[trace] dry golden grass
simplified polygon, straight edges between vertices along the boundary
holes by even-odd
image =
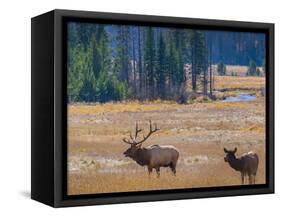
[[[160,178],[157,178],[155,173],[149,177],[146,170],[136,165],[136,170],[132,173],[126,172],[114,173],[116,172],[101,173],[96,170],[87,170],[82,173],[76,173],[68,175],[68,193],[71,195],[80,194],[118,192],[137,191],[150,190],[173,189],[206,187],[240,185],[241,183],[240,174],[229,167],[229,165],[223,161],[223,151],[221,146],[216,152],[212,151],[208,154],[206,150],[204,152],[199,148],[193,147],[191,153],[206,153],[212,157],[216,156],[217,154],[218,160],[214,162],[210,162],[210,164],[200,163],[200,160],[195,160],[186,168],[180,164],[183,164],[183,160],[181,160],[178,168],[177,176],[173,176],[171,172],[167,169],[162,169]],[[265,170],[264,151],[262,147],[259,147],[256,151],[260,158],[260,164],[256,180],[256,184],[260,184],[265,183]],[[239,150],[238,156],[239,155],[248,149]]]
[[[215,76],[215,89],[218,90],[243,90],[258,90],[265,87],[265,77],[245,77],[227,76]]]
[[[248,70],[248,66],[244,66],[230,65],[226,65],[226,72],[229,76],[232,73],[234,73],[239,76],[245,76]]]
[[[249,66],[241,65],[225,65],[226,67],[226,75],[235,76],[245,76],[247,75],[248,67]],[[212,65],[212,72],[216,75],[218,75],[218,69],[217,64],[213,64],[215,65]],[[257,69],[259,69],[261,73],[261,75],[264,75],[265,73],[263,67],[257,67]],[[187,67],[188,72],[190,73],[191,71],[191,65],[188,64]]]
[[[139,101],[133,101],[131,102],[125,102],[126,106],[125,107],[123,103],[110,103],[91,105],[83,105],[79,106],[75,105],[70,105],[68,110],[70,116],[74,114],[79,114],[83,115],[100,113],[115,112],[115,113],[126,112],[136,112],[151,111],[168,110],[172,110],[178,105],[174,102],[165,101],[163,102],[158,101],[148,102],[148,101],[140,103]]]
[[[226,74],[229,75],[233,75],[233,74],[237,76],[246,76],[248,70],[248,66],[226,65]],[[259,69],[263,76],[263,73],[264,75],[263,68],[261,67],[257,67],[257,69]]]
[[[238,156],[249,151],[256,151],[260,159],[257,179],[257,183],[265,183],[265,104],[264,97],[258,96],[256,101],[242,102],[224,102],[220,101],[185,105],[180,105],[173,102],[163,102],[159,101],[142,103],[136,102],[111,103],[92,105],[77,104],[68,106],[68,195],[80,194],[135,191],[183,188],[241,185],[240,174],[232,169],[223,160],[224,155],[223,147],[231,148],[238,147]],[[129,147],[121,141],[134,127],[135,121],[139,122],[140,127],[146,130],[150,119],[157,123],[161,130],[154,135],[143,145],[147,146],[152,144],[173,145],[179,150],[180,156],[177,168],[177,177],[173,176],[167,168],[161,168],[161,178],[156,178],[155,170],[149,179],[146,168],[138,165],[130,159],[124,157],[122,153]],[[242,78],[226,76],[230,88],[240,88],[251,87],[251,91],[258,90],[264,83],[264,78]],[[221,76],[217,82],[221,89],[226,88],[226,82]]]

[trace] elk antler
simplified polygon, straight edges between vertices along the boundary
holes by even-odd
[[[128,140],[125,138],[123,138],[123,141],[126,143],[133,145],[135,145],[138,134],[138,133],[142,131],[142,129],[138,129],[138,123],[136,122],[135,134],[133,138],[132,133],[131,131],[130,134],[130,140]]]
[[[132,140],[128,140],[125,138],[123,138],[123,141],[128,144],[135,146],[137,146],[139,143],[140,145],[141,146],[143,142],[147,140],[153,133],[159,130],[161,130],[156,126],[158,125],[154,124],[154,130],[152,126],[151,120],[149,120],[150,125],[149,132],[146,136],[143,136],[143,139],[141,141],[137,141],[137,139],[138,133],[142,131],[142,129],[138,129],[138,123],[136,123],[135,137],[133,138],[131,131],[130,134],[130,139]]]
[[[152,126],[151,120],[149,120],[150,126],[150,128],[149,133],[145,136],[142,137],[144,138],[140,141],[136,143],[138,144],[141,144],[145,141],[155,132],[161,129],[157,128],[157,126],[158,125],[154,124],[154,130]]]

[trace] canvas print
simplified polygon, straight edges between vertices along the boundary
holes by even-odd
[[[254,32],[223,31],[137,25],[126,25],[69,21],[67,25],[67,176],[67,195],[75,195],[177,189],[189,189],[209,187],[266,184],[265,97],[266,54],[265,34]]]

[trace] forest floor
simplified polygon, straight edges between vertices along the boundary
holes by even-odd
[[[237,156],[249,151],[255,151],[260,159],[256,183],[265,183],[265,99],[259,91],[265,86],[265,79],[261,77],[236,77],[226,76],[216,78],[215,87],[217,91],[221,90],[225,92],[230,91],[255,94],[257,100],[240,102],[228,102],[218,101],[181,105],[174,102],[168,102],[158,101],[141,103],[137,102],[94,104],[74,104],[68,105],[68,194],[72,195],[79,194],[90,194],[110,192],[121,192],[166,189],[240,185],[241,181],[239,173],[230,168],[224,160],[223,146],[229,149],[238,148]],[[146,146],[154,144],[175,146],[181,152],[177,168],[177,175],[173,176],[168,168],[161,168],[161,175],[158,179],[155,173],[149,178],[145,167],[140,166],[130,159],[124,157],[123,152],[129,147],[121,139],[128,136],[130,131],[134,130],[136,120],[144,130],[148,130],[148,120],[152,120],[161,129],[149,138],[142,146]]]

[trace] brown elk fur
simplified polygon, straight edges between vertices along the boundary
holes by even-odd
[[[132,146],[124,152],[125,157],[129,157],[132,159],[137,163],[142,166],[147,166],[149,174],[152,172],[153,168],[156,170],[158,177],[160,176],[160,167],[170,167],[175,176],[176,172],[176,167],[179,156],[179,153],[176,148],[172,146],[167,146],[153,145],[145,148],[137,147]]]
[[[142,166],[147,166],[149,174],[155,169],[159,178],[160,174],[160,167],[170,167],[174,175],[176,174],[176,167],[179,156],[179,152],[175,147],[171,146],[167,146],[153,145],[143,148],[141,146],[144,141],[148,139],[150,135],[159,130],[155,124],[154,130],[150,120],[150,130],[146,137],[145,135],[141,141],[137,141],[138,133],[142,131],[141,129],[138,129],[138,124],[136,124],[136,130],[134,138],[130,133],[130,140],[126,139],[123,139],[124,142],[129,144],[132,146],[123,153],[125,157],[129,157],[134,160],[138,164]]]
[[[225,149],[224,147],[224,151],[226,154],[224,160],[229,163],[230,167],[231,167],[235,170],[240,172],[241,174],[241,181],[243,185],[244,183],[244,177],[247,176],[249,177],[249,184],[255,184],[255,179],[257,172],[258,167],[259,159],[257,154],[253,152],[249,152],[244,154],[239,158],[236,157],[235,154],[237,150],[237,148],[236,147],[233,151]]]

